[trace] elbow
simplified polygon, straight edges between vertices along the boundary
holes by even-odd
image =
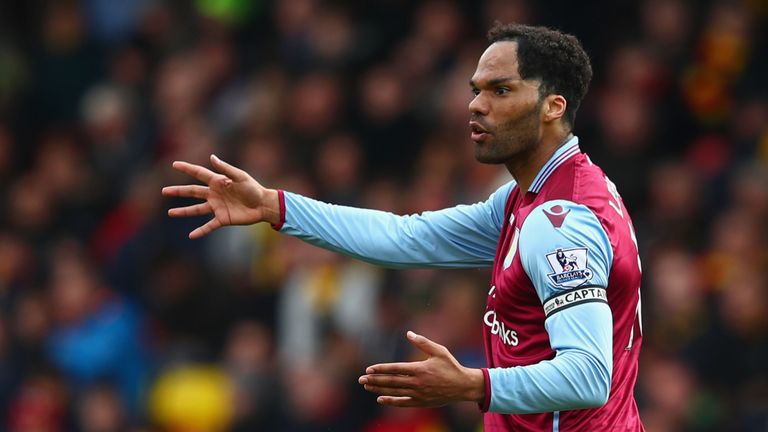
[[[606,364],[594,356],[590,355],[577,355],[569,358],[572,362],[576,373],[572,377],[572,384],[568,409],[591,409],[601,407],[607,403],[610,394],[612,377],[612,363]]]
[[[578,394],[574,394],[573,397],[567,405],[567,408],[560,408],[569,410],[578,409],[590,409],[599,408],[606,404],[609,398],[610,389],[607,385],[604,389],[601,385],[600,388],[592,388],[587,391],[578,392]]]
[[[602,388],[584,396],[581,403],[585,409],[599,408],[606,404],[609,398],[610,391],[610,387],[608,384],[604,389]]]
[[[592,381],[592,385],[583,387],[588,391],[580,392],[578,404],[584,409],[599,408],[606,404],[610,396],[611,382],[611,372],[601,367],[599,373],[596,373]]]

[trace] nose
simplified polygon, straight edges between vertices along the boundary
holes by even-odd
[[[468,106],[469,110],[472,115],[480,115],[484,116],[488,114],[489,107],[485,97],[481,91],[480,93],[473,97]]]

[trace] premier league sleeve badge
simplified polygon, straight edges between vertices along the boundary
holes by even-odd
[[[552,282],[558,286],[570,288],[575,288],[580,286],[591,279],[593,275],[592,271],[587,268],[588,254],[588,247],[565,249],[559,248],[550,253],[546,254],[547,261],[554,272],[547,275]]]

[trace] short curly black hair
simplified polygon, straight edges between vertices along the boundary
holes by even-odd
[[[541,81],[540,94],[543,97],[550,94],[560,94],[568,101],[564,116],[570,127],[574,126],[576,112],[588,89],[592,76],[592,70],[589,57],[576,37],[556,30],[541,26],[531,26],[519,24],[504,24],[496,22],[487,35],[490,44],[502,41],[512,41],[517,42],[518,71],[522,79],[537,79]]]

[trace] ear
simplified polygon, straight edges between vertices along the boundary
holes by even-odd
[[[564,116],[567,105],[566,99],[561,95],[550,95],[545,98],[542,111],[544,123],[548,123],[559,119]]]

